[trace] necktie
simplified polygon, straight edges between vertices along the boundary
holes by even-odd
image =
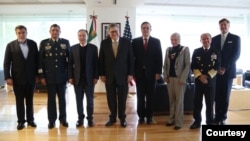
[[[204,49],[204,52],[207,53],[208,51],[208,49]]]
[[[224,45],[225,40],[226,38],[224,34],[222,35],[221,36],[221,51]]]
[[[117,40],[116,42],[115,40],[113,43],[112,41],[112,46],[115,58],[117,56],[118,44]]]
[[[145,52],[147,50],[148,40],[146,37],[144,40],[144,46]]]

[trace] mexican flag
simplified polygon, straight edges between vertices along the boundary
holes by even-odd
[[[99,43],[96,30],[96,17],[94,16],[93,15],[91,25],[89,30],[89,34],[88,41],[86,42],[91,43],[95,45],[99,48]]]

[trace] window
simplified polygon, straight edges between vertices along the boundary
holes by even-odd
[[[38,47],[41,41],[42,40],[50,37],[49,30],[50,26],[55,23],[59,25],[61,28],[61,33],[60,38],[64,38],[69,40],[71,45],[78,43],[77,33],[79,29],[84,28],[82,29],[86,29],[86,17],[81,15],[77,16],[58,16],[54,15],[52,16],[4,16],[0,17],[0,27],[1,25],[0,32],[0,68],[4,67],[3,66],[3,62],[6,45],[11,41],[15,40],[16,38],[15,31],[15,27],[20,24],[21,24],[27,27],[27,31],[28,33],[27,38],[31,39],[37,42]]]
[[[160,39],[161,40],[163,56],[163,61],[165,58],[165,52],[167,47],[171,46],[170,37],[172,33],[176,32],[180,33],[181,37],[181,44],[190,48],[191,57],[194,49],[202,46],[200,40],[200,35],[205,32],[207,32],[214,36],[220,33],[218,21],[224,17],[215,17],[193,16],[178,16],[156,15],[137,15],[136,27],[136,31],[135,36],[137,37],[141,36],[141,31],[140,27],[142,22],[146,21],[150,22],[152,26],[152,30],[151,35]],[[235,17],[231,18],[227,18],[230,20],[230,32],[239,35],[241,38],[241,55],[237,63],[237,67],[245,70],[250,69],[250,65],[245,63],[247,62],[243,60],[249,60],[247,52],[250,52],[250,48],[247,45],[247,39],[246,34],[247,28],[246,23],[243,17]]]

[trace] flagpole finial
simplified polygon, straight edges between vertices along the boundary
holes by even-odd
[[[93,11],[93,15],[90,15],[90,19],[95,19],[93,20],[97,19],[97,15],[95,15],[95,11]]]
[[[127,11],[126,14],[125,18],[128,19],[129,18],[128,13]]]

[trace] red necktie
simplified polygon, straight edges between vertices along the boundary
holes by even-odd
[[[149,39],[145,38],[144,41],[144,46],[145,52],[147,49],[148,41],[147,40]]]

